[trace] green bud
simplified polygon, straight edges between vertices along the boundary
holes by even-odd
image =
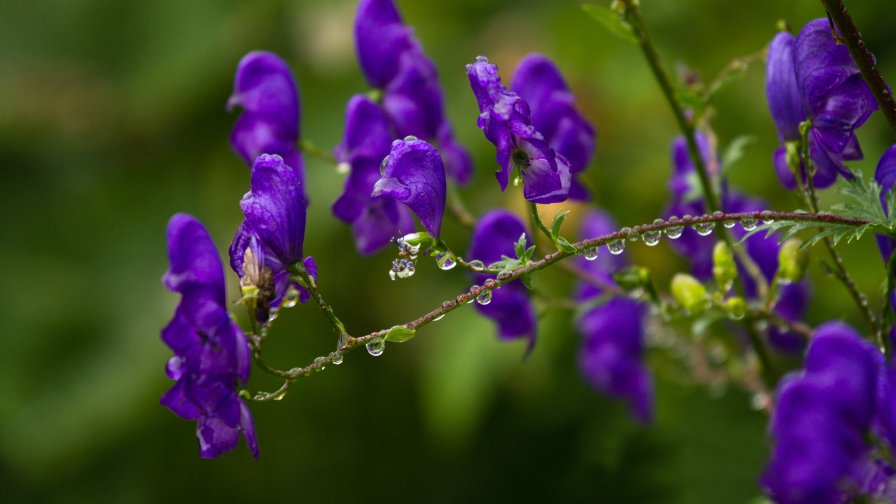
[[[778,281],[786,283],[797,282],[801,280],[804,276],[808,260],[808,257],[803,250],[798,250],[802,244],[800,240],[791,238],[784,242],[779,250],[778,259],[779,263],[778,274]]]
[[[731,289],[733,282],[737,277],[737,270],[732,251],[728,245],[722,241],[718,241],[713,250],[713,274],[719,288],[722,292],[726,292]]]
[[[703,312],[707,308],[708,302],[706,288],[694,277],[687,274],[679,273],[674,275],[671,282],[670,289],[675,299],[684,309],[693,314],[698,314]]]
[[[394,326],[388,330],[385,336],[385,340],[393,342],[404,342],[414,337],[417,332],[413,329],[409,328],[405,326]]]
[[[630,291],[641,288],[646,288],[650,283],[650,273],[648,268],[635,265],[618,272],[614,275],[614,279],[621,288],[627,291]]]
[[[730,318],[734,320],[741,320],[746,314],[746,304],[743,298],[739,297],[731,297],[726,300],[725,309]]]

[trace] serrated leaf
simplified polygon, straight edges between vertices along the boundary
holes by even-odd
[[[522,258],[525,254],[527,241],[525,232],[520,235],[520,236],[514,245],[514,248],[517,258]]]
[[[634,34],[631,27],[623,18],[620,12],[606,7],[590,4],[583,4],[582,8],[584,12],[605,26],[609,32],[627,42],[632,43],[637,43],[637,39]]]
[[[405,326],[395,326],[390,328],[385,336],[385,340],[388,341],[401,343],[409,340],[416,335],[415,329],[412,329]]]

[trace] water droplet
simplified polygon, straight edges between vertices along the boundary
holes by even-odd
[[[414,141],[418,140],[417,136],[409,135],[404,137],[404,141],[407,142]]]
[[[445,301],[441,304],[444,309],[448,309],[452,307],[454,304],[454,302],[452,301]]]
[[[387,165],[390,160],[390,156],[386,156],[382,161],[380,165],[380,171],[381,175],[383,175],[385,171]]]
[[[337,173],[343,175],[345,175],[349,173],[351,169],[351,164],[346,162],[342,162],[337,164],[336,169]]]
[[[337,344],[337,351],[341,351],[347,347],[351,340],[351,337],[347,334],[341,334],[338,339]]]
[[[391,280],[394,281],[396,280],[397,276],[397,274],[395,270],[390,269],[388,273]]]
[[[434,318],[433,321],[438,321],[444,318],[445,314],[444,313]]]
[[[662,234],[659,230],[652,230],[646,231],[642,234],[642,239],[645,245],[652,246],[656,246],[660,242]]]
[[[703,223],[698,223],[693,226],[694,230],[701,236],[706,236],[712,233],[713,229],[714,231],[715,223],[713,222],[701,222]]]
[[[292,308],[298,303],[299,299],[299,291],[292,285],[288,290],[283,299],[281,306],[285,308]]]
[[[480,270],[485,268],[485,267],[484,263],[480,260],[473,260],[468,262],[468,264],[470,268],[474,269],[478,269]]]
[[[512,273],[507,271],[502,271],[497,275],[497,279],[500,280],[505,280],[511,277]]]
[[[332,359],[332,363],[335,365],[340,365],[343,363],[344,357],[342,352],[336,351],[338,352],[335,352]]]
[[[326,358],[324,357],[318,357],[314,359],[313,364],[318,367],[318,370],[324,370],[326,366],[325,365]]]
[[[492,299],[492,295],[491,290],[484,289],[476,298],[477,303],[484,306],[489,304]]]
[[[475,61],[478,63],[488,63],[488,60],[486,56],[482,55],[478,55],[477,57],[476,55]]]
[[[723,226],[727,229],[731,229],[735,226],[736,222],[735,220],[724,220],[723,222]]]
[[[457,263],[454,257],[448,254],[437,254],[435,258],[437,262],[439,269],[445,271],[453,269]]]
[[[674,225],[666,228],[664,230],[665,235],[670,239],[676,239],[680,237],[683,232],[683,226],[679,225]],[[671,224],[678,222],[679,220],[678,218],[673,216],[667,221]]]
[[[625,240],[614,240],[606,244],[607,249],[611,254],[615,255],[619,255],[624,251],[625,245]]]
[[[271,308],[268,315],[267,324],[271,324],[272,323],[278,318],[279,314],[279,310],[275,307],[276,308]]]
[[[593,247],[588,247],[583,250],[582,254],[583,258],[589,261],[593,261],[597,259],[599,254],[599,247],[595,246],[591,246]]]
[[[495,280],[490,278],[488,279],[486,279],[483,284],[485,288],[493,288],[495,284]]]
[[[764,224],[771,224],[775,221],[774,220],[771,216],[772,216],[772,212],[765,210],[767,211],[763,211],[759,214],[761,219]]]
[[[755,410],[761,410],[766,409],[769,405],[769,398],[768,393],[760,392],[753,395],[751,399],[751,407]]]
[[[637,241],[638,237],[636,232],[635,234],[630,227],[625,227],[621,229],[620,230],[620,234],[621,233],[630,241]]]
[[[383,354],[385,347],[385,341],[381,338],[375,338],[366,343],[366,348],[368,352],[371,356],[377,357]]]
[[[753,218],[743,218],[741,221],[741,225],[745,231],[751,231],[755,229],[757,225],[757,220]]]

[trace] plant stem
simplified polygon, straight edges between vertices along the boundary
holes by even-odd
[[[847,47],[853,59],[856,63],[864,79],[869,86],[876,100],[892,131],[896,136],[896,101],[887,83],[877,68],[874,56],[867,48],[859,32],[847,10],[842,0],[821,0],[831,20],[835,23],[840,33],[840,38]]]
[[[528,202],[530,211],[530,218],[533,228],[533,234],[534,234],[536,230],[535,228],[545,235],[552,244],[555,242],[550,232],[547,228],[542,221],[538,212],[538,208],[536,203],[532,202]],[[535,238],[533,235],[533,240]]]
[[[858,227],[868,223],[865,220],[829,214],[817,214],[765,211],[764,212],[719,213],[659,222],[637,226],[641,232],[657,230],[661,231],[668,228],[706,223],[716,223],[728,220],[756,220],[763,218],[779,221],[803,221],[825,223],[834,223]],[[508,283],[551,266],[576,254],[568,252],[556,251],[546,255],[537,261],[531,262],[474,290],[472,288],[451,299],[446,300],[436,308],[404,324],[406,328],[416,330],[436,320],[473,300],[484,290],[494,290]],[[265,367],[264,370],[281,377],[285,377],[286,381],[281,389],[273,393],[256,396],[262,398],[256,400],[267,400],[284,391],[294,381],[300,377],[320,370],[342,354],[364,345],[377,338],[382,338],[387,334],[388,329],[379,330],[362,336],[352,337],[347,334],[340,322],[338,328],[345,336],[345,345],[338,350],[317,358],[310,364],[287,371],[275,370]],[[601,236],[582,240],[571,245],[580,251],[627,238],[632,231],[617,231]],[[326,307],[315,287],[311,294]],[[499,272],[487,270],[492,273]]]
[[[327,317],[333,330],[341,340],[350,337],[344,325],[336,315],[331,306],[325,300],[319,290],[314,279],[300,263],[290,266],[290,271],[296,275],[296,278],[309,293]]]
[[[311,141],[303,138],[299,140],[298,146],[301,151],[309,155],[317,158],[325,162],[334,166],[338,166],[339,164],[335,157],[330,153],[318,147]]]
[[[468,211],[455,186],[451,182],[448,185],[448,208],[450,215],[454,217],[457,222],[467,229],[474,229],[477,219],[472,213]]]
[[[702,188],[709,212],[713,212],[722,209],[718,196],[713,189],[709,173],[701,154],[696,140],[695,127],[687,117],[683,108],[676,96],[671,82],[663,67],[646,31],[636,0],[621,0],[625,7],[625,18],[630,25],[641,49],[654,75],[662,90],[680,128],[684,135]]]

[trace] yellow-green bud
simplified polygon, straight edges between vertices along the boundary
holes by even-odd
[[[782,244],[779,251],[778,258],[779,263],[778,274],[778,280],[787,283],[800,281],[804,276],[808,260],[808,257],[803,250],[798,250],[803,243],[797,239],[789,239]]]
[[[680,305],[686,310],[691,313],[696,314],[702,313],[707,308],[708,302],[706,289],[696,278],[687,274],[679,273],[673,276],[670,287],[673,296]]]
[[[723,293],[729,291],[737,275],[737,270],[732,251],[724,241],[718,241],[713,250],[713,274],[719,288]]]
[[[729,317],[734,320],[741,320],[746,314],[746,304],[744,299],[740,297],[731,297],[726,300],[725,309]]]

